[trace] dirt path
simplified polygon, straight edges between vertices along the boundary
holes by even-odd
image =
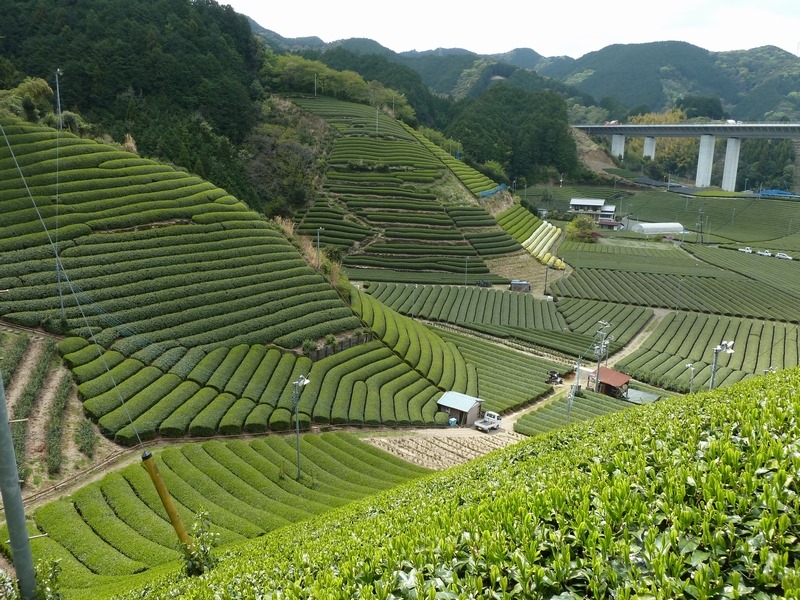
[[[657,328],[660,323],[671,311],[667,309],[659,308],[655,308],[654,314],[637,335],[621,350],[610,357],[614,363],[618,362],[640,348],[645,341],[653,332]]]

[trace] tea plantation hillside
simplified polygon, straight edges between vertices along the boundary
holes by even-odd
[[[177,568],[123,598],[333,598],[630,598],[792,598],[800,594],[798,501],[799,371],[795,368],[712,392],[671,399],[617,413],[530,440],[453,469],[220,553],[221,564],[202,578],[186,579]]]
[[[132,443],[158,435],[205,435],[288,428],[292,398],[290,382],[311,370],[311,360],[293,351],[305,340],[336,336],[345,341],[364,326],[345,298],[309,266],[283,233],[223,191],[193,176],[113,148],[40,127],[5,122],[8,141],[0,156],[3,180],[0,198],[4,218],[0,227],[0,286],[7,291],[0,300],[0,316],[11,323],[28,327],[44,326],[73,336],[61,342],[60,349],[77,380],[86,413],[98,422],[102,430],[122,443]],[[331,359],[341,362],[355,354],[380,350],[356,336],[351,354]],[[372,419],[370,410],[349,411],[358,422]],[[361,374],[364,383],[381,368]],[[426,417],[432,423],[436,404]],[[310,419],[315,397],[305,415]]]
[[[508,279],[493,273],[489,264],[492,259],[515,254],[529,255],[543,263],[556,264],[556,259],[550,252],[562,231],[521,210],[533,220],[526,220],[521,213],[506,224],[490,214],[481,200],[506,189],[454,157],[408,126],[368,106],[319,97],[293,99],[302,109],[324,119],[338,134],[328,160],[328,167],[321,197],[299,216],[299,231],[316,237],[322,247],[341,257],[349,277],[355,280],[474,284],[478,281],[507,284]]]
[[[447,418],[435,401],[447,389],[479,395],[492,407],[518,408],[550,390],[540,383],[510,397],[486,381],[490,375],[428,329],[377,305],[373,309],[331,286],[318,262],[311,267],[296,246],[301,244],[220,189],[196,177],[126,152],[42,127],[3,120],[8,143],[0,151],[0,204],[4,218],[0,226],[0,290],[0,318],[27,328],[42,327],[66,336],[57,347],[75,378],[84,411],[108,438],[127,446],[158,437],[206,436],[289,430],[295,402],[292,383],[306,375],[313,383],[299,390],[298,416],[304,430],[314,425],[444,425]],[[343,135],[331,161],[369,161],[371,143],[383,163],[395,155],[402,169],[392,195],[406,194],[401,203],[350,189],[341,203],[348,212],[360,204],[350,193],[406,219],[436,211],[448,223],[446,231],[465,236],[455,245],[445,240],[436,252],[456,250],[458,265],[463,259],[459,247],[475,254],[491,234],[510,252],[524,252],[480,206],[443,205],[426,184],[450,172],[443,162],[409,130],[388,118],[383,122],[390,139],[360,139],[361,145],[336,159],[350,138]],[[326,222],[324,244],[331,243],[336,231],[357,231],[359,219],[350,212],[335,226]],[[525,359],[536,364],[536,373],[565,368],[538,359]],[[354,105],[339,103],[347,109],[349,127],[357,130],[364,124],[352,115]],[[373,231],[376,215],[367,206],[362,231]],[[402,252],[434,246],[411,241]],[[429,236],[444,235],[445,229],[421,229]],[[372,192],[394,183],[369,182]],[[321,216],[314,205],[302,221]],[[486,266],[474,269],[477,277],[489,277]],[[328,186],[337,190],[334,167]],[[425,276],[440,277],[436,267]]]

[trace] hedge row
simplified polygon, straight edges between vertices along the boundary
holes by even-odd
[[[180,555],[174,550],[167,548],[163,544],[148,539],[142,536],[127,523],[121,520],[108,504],[99,485],[95,485],[81,487],[72,497],[76,509],[79,515],[95,534],[118,552],[135,561],[151,567],[178,559]]]
[[[31,338],[26,335],[21,335],[13,336],[10,343],[6,343],[6,337],[4,334],[2,341],[3,359],[0,363],[0,372],[2,376],[4,386],[9,386],[10,382],[11,376],[17,368],[26,352],[30,344]]]
[[[473,276],[472,282],[476,275],[487,275],[491,272],[482,259],[467,256],[467,260],[454,259],[445,257],[419,257],[421,258],[388,256],[350,255],[343,260],[346,267],[375,267],[403,271],[441,271],[461,274],[462,283],[467,274]],[[360,278],[370,279],[369,275]]]
[[[215,434],[222,419],[225,414],[231,407],[236,402],[236,398],[232,394],[226,393],[222,393],[217,396],[193,418],[189,426],[188,432],[190,436],[205,437],[209,437]]]
[[[188,426],[190,416],[185,417],[186,425],[177,434],[175,424],[180,420],[180,416],[173,418],[170,422],[170,417],[190,401],[201,389],[198,384],[190,381],[182,381],[170,391],[158,399],[156,404],[142,413],[130,423],[119,429],[114,436],[115,442],[128,446],[134,445],[141,441],[145,441],[155,438],[157,434],[173,437],[182,436]],[[194,401],[194,408],[198,405],[198,401]],[[190,408],[185,411],[189,413]],[[170,376],[165,374],[165,378]]]
[[[199,389],[192,395],[175,409],[169,416],[162,421],[158,429],[160,435],[167,437],[180,437],[185,435],[192,420],[207,406],[217,397],[218,393],[212,388],[205,387]],[[187,395],[189,390],[185,390]]]
[[[126,359],[109,370],[101,372],[99,376],[91,380],[81,383],[78,387],[78,391],[79,397],[83,400],[96,397],[102,394],[110,391],[114,391],[115,386],[123,382],[136,373],[142,370],[144,364],[137,360],[131,359]]]
[[[124,410],[128,406],[127,402],[140,392],[152,385],[165,375],[153,366],[145,366],[101,394],[88,397],[83,404],[84,412],[91,418],[98,421],[104,416],[118,409]],[[109,416],[109,425],[117,424],[125,420],[118,413],[113,416]],[[150,402],[149,398],[143,398],[135,403],[140,409],[143,404]],[[157,393],[161,393],[165,388],[156,386]],[[112,432],[117,430],[109,428],[108,431]]]
[[[448,245],[418,242],[414,243],[383,242],[371,244],[364,250],[369,253],[412,255],[443,256],[475,256],[475,250],[470,244],[454,244]]]
[[[126,398],[121,397],[117,399],[116,405],[109,403],[111,408],[98,419],[98,424],[105,435],[112,435],[152,408],[177,388],[181,381],[176,375],[162,374],[156,367],[146,367],[127,381],[130,382],[130,386],[140,387],[139,383],[134,384],[133,379],[140,378],[144,381],[150,381],[141,390]],[[98,402],[93,399],[84,403],[85,410],[89,410],[94,418],[97,418],[98,411],[103,409],[98,406]],[[121,395],[125,393],[128,386],[119,386],[118,389]]]
[[[96,533],[79,515],[71,499],[65,498],[48,503],[35,511],[34,518],[38,527],[52,538],[57,539],[62,546],[83,565],[93,572],[109,575],[131,575],[147,569],[147,564],[129,558],[109,544],[98,537]]]

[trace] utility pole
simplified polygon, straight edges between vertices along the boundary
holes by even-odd
[[[718,358],[718,354],[723,351],[731,355],[734,351],[733,349],[734,341],[724,341],[713,348],[713,355],[711,377],[709,385],[709,390],[713,390],[715,383]]]
[[[317,261],[316,270],[319,271],[320,269],[320,232],[325,230],[323,227],[318,227],[316,231],[316,247]]]
[[[699,239],[699,243],[704,243],[703,232],[703,209],[699,207],[698,212],[698,220],[696,225],[698,229]]]
[[[568,393],[567,400],[567,421],[569,424],[571,409],[576,395],[580,388],[580,373],[582,356],[579,356],[577,360],[575,373],[576,375],[575,380],[572,387]]]
[[[600,370],[604,354],[607,350],[608,343],[606,339],[607,332],[605,331],[609,326],[611,324],[602,320],[598,322],[601,326],[597,333],[601,336],[600,342],[594,347],[597,358],[597,368],[595,380],[595,392],[599,392],[600,374]]]
[[[11,553],[18,579],[19,589],[23,600],[34,600],[36,588],[36,581],[33,558],[26,523],[24,507],[8,415],[2,376],[0,376],[0,458],[0,489],[10,541]]]
[[[299,379],[293,382],[293,406],[295,414],[296,447],[297,463],[297,481],[300,481],[301,475],[301,464],[300,441],[299,408],[299,402],[300,388],[308,384],[311,381],[305,376],[300,374]]]

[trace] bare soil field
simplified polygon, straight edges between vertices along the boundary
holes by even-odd
[[[517,252],[517,253],[496,258],[485,260],[491,271],[506,278],[527,281],[531,284],[531,293],[538,298],[544,298],[545,276],[548,286],[559,279],[568,275],[572,271],[569,267],[563,270],[547,269],[527,252]],[[494,286],[499,289],[506,289],[507,286]]]
[[[412,463],[435,470],[443,470],[466,462],[495,450],[517,442],[526,437],[513,432],[508,424],[504,424],[503,428],[486,433],[470,428],[457,428],[442,430],[417,430],[406,433],[390,433],[384,436],[379,435],[363,438],[363,440],[377,447]]]

